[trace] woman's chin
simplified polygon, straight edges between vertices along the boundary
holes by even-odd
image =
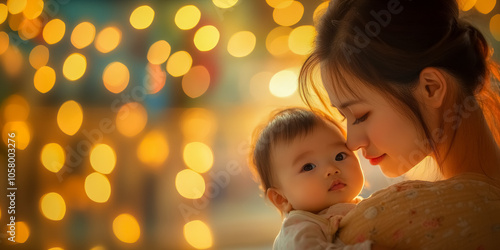
[[[394,166],[390,164],[380,164],[379,166],[382,172],[386,177],[393,178],[398,177],[408,172],[413,166],[401,166],[403,165]]]

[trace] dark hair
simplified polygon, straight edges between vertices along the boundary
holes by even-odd
[[[457,80],[459,86],[450,99],[457,104],[463,104],[466,99],[472,96],[479,104],[498,143],[500,142],[499,120],[500,114],[500,97],[492,88],[491,75],[499,77],[497,64],[491,60],[491,52],[486,40],[479,30],[463,19],[459,18],[459,9],[456,0],[332,0],[317,26],[317,34],[314,50],[302,67],[299,79],[301,97],[309,106],[313,106],[311,99],[313,94],[318,95],[323,106],[328,106],[318,87],[314,81],[314,72],[320,64],[327,69],[333,82],[340,83],[333,86],[334,91],[349,91],[355,95],[344,75],[356,77],[365,85],[387,95],[397,108],[417,123],[434,153],[438,155],[435,143],[425,122],[417,101],[412,93],[418,81],[420,73],[425,67],[434,67],[444,70]]]
[[[275,111],[264,125],[255,129],[253,136],[252,150],[250,157],[250,165],[253,173],[260,183],[260,187],[265,194],[269,188],[273,187],[273,181],[271,167],[271,161],[270,157],[274,146],[280,142],[288,143],[299,136],[306,135],[319,125],[332,125],[338,128],[345,138],[345,133],[341,125],[326,114],[318,110],[311,111],[307,109],[295,107]]]

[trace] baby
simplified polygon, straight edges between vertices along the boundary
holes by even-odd
[[[313,112],[302,108],[289,108],[280,111],[273,115],[268,123],[254,135],[254,139],[252,160],[254,171],[259,180],[266,197],[274,204],[284,217],[282,228],[274,242],[273,249],[370,249],[371,242],[367,241],[346,247],[340,240],[334,240],[340,219],[356,205],[361,200],[357,196],[361,191],[364,184],[364,177],[355,154],[345,146],[345,132],[339,124],[322,112],[317,111]]]

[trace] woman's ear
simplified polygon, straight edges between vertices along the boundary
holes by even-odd
[[[444,75],[442,71],[436,68],[428,67],[423,69],[420,73],[419,78],[419,82],[416,90],[418,101],[426,106],[434,108],[438,108],[442,106],[444,99],[446,95],[448,84],[448,78]]]
[[[275,188],[269,188],[266,193],[267,197],[275,206],[277,208],[283,213],[287,213],[291,211],[292,210],[292,206],[291,205],[287,199],[281,192],[281,191]]]

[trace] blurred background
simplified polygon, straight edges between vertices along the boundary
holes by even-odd
[[[270,111],[285,106],[304,106],[297,92],[297,74],[312,46],[315,19],[329,3],[321,0],[207,0],[189,1],[19,0],[2,0],[0,4],[0,126],[2,134],[0,184],[0,249],[9,249],[270,249],[281,224],[280,214],[264,199],[248,168],[247,159],[252,131],[267,118]],[[495,0],[465,0],[460,3],[465,15],[485,34],[494,48],[500,47],[500,8]],[[435,174],[413,172],[402,178],[388,179],[376,168],[361,160],[367,181],[362,196],[367,197],[374,191],[406,178],[435,178]],[[7,240],[11,206],[8,187],[15,187],[16,244]],[[15,176],[8,183],[8,138],[15,141]]]

